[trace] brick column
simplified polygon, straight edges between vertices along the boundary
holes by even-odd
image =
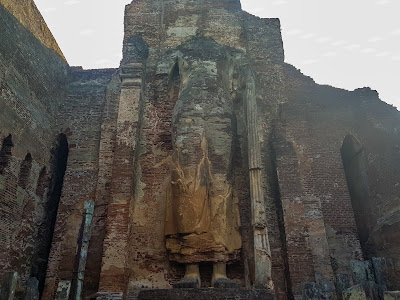
[[[329,247],[320,200],[308,192],[304,178],[310,172],[295,145],[290,142],[281,139],[276,145],[278,177],[284,216],[289,269],[293,295],[297,300],[302,298],[303,283],[314,282],[320,286],[325,287],[323,292],[329,294],[334,293],[334,273],[329,259],[330,257]],[[303,125],[299,123],[299,128]]]
[[[114,156],[113,173],[111,187],[111,197],[108,209],[106,224],[106,234],[103,246],[103,253],[99,292],[112,292],[121,293],[125,290],[127,283],[127,277],[125,272],[129,229],[130,220],[129,209],[133,194],[135,150],[137,138],[142,81],[143,65],[140,63],[126,63],[122,68],[121,78],[122,83],[117,124],[117,132]]]

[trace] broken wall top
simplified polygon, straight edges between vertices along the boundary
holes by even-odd
[[[149,56],[157,55],[168,49],[173,49],[196,36],[202,36],[210,38],[222,45],[242,50],[247,53],[254,52],[253,59],[261,59],[265,62],[284,63],[284,54],[279,19],[262,19],[247,13],[243,11],[239,0],[212,1],[208,0],[199,1],[187,0],[172,1],[168,0],[163,1],[137,0],[126,6],[125,19],[124,60],[129,59],[129,48],[135,38],[140,36],[149,47]]]
[[[38,9],[35,4],[33,0],[0,0],[0,4],[4,6],[15,18],[37,38],[42,44],[48,48],[54,50],[58,54],[65,60],[66,60],[62,52],[47,25]]]

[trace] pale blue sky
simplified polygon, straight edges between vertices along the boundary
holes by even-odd
[[[400,108],[399,76],[400,70],[400,18],[398,14],[400,7],[400,0],[246,0],[242,0],[242,9],[261,17],[277,17],[281,20],[286,62],[293,64],[305,74],[312,77],[317,83],[326,84],[351,90],[360,87],[368,86],[379,91],[381,99]],[[35,0],[48,25],[60,46],[70,65],[80,65],[86,68],[118,67],[122,55],[123,21],[124,7],[131,0]]]

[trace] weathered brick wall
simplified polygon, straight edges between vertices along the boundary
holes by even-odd
[[[153,1],[134,1],[126,7],[125,20],[125,42],[131,37],[135,35],[141,35],[150,48],[157,49],[174,48],[178,46],[183,42],[190,39],[197,34],[211,37],[220,44],[234,47],[244,49],[242,31],[241,15],[243,13],[240,8],[240,1],[234,0],[194,2],[188,2],[183,5],[177,5],[175,1],[164,1],[162,5]],[[154,53],[155,56],[160,53]]]
[[[107,93],[107,86],[116,70],[112,69],[98,70],[80,70],[75,68],[70,72],[66,98],[62,106],[58,118],[58,129],[68,137],[69,153],[62,194],[58,211],[47,272],[44,299],[52,299],[59,280],[73,280],[74,265],[79,232],[82,222],[84,202],[88,200],[95,201],[95,214],[93,231],[94,245],[98,244],[104,237],[101,232],[104,228],[101,224],[105,212],[101,207],[105,204],[103,199],[99,207],[96,207],[96,190],[98,182],[99,166],[100,139],[102,134],[103,112],[104,116],[105,129],[108,129],[106,122],[109,118],[106,114],[113,110],[106,96],[112,97],[111,93]],[[98,254],[97,250],[88,254],[90,270],[98,268],[90,262],[98,260]],[[106,135],[102,144],[102,165],[104,164],[105,144],[112,143]],[[89,282],[94,275],[89,273]]]
[[[1,232],[1,262],[0,277],[6,272],[17,271],[21,275],[23,281],[29,277],[34,261],[36,253],[37,224],[41,222],[44,217],[43,208],[43,199],[36,193],[41,167],[37,162],[30,162],[31,166],[26,170],[27,174],[25,183],[22,186],[21,181],[24,170],[21,166],[25,165],[27,162],[12,155],[8,160],[7,166],[0,174],[0,198],[1,208],[0,212]]]
[[[104,243],[104,239],[106,234],[106,221],[108,210],[108,205],[110,201],[112,186],[112,172],[114,164],[114,159],[117,123],[117,118],[119,105],[121,82],[120,82],[119,72],[113,75],[111,82],[107,85],[106,100],[102,114],[101,134],[99,148],[98,178],[96,188],[94,218],[93,217],[92,234],[89,246],[89,253],[85,275],[85,282],[84,291],[85,295],[91,295],[98,291],[99,287],[100,275]]]
[[[65,60],[65,59],[57,43],[39,11],[36,6],[33,0],[1,0],[0,4],[7,10],[31,33],[46,47],[54,51]]]
[[[261,19],[246,13],[243,13],[244,34],[246,37],[246,51],[250,58],[251,66],[256,82],[256,94],[258,109],[259,129],[261,145],[261,155],[263,167],[263,187],[264,191],[267,215],[268,233],[270,242],[272,259],[272,277],[274,282],[275,290],[278,299],[286,299],[289,286],[287,275],[287,264],[285,238],[285,231],[282,221],[282,209],[277,182],[276,170],[271,140],[273,125],[278,116],[277,115],[279,104],[285,100],[283,92],[284,87],[282,83],[283,74],[282,72],[284,57],[282,39],[280,32],[280,23],[278,19]]]
[[[400,154],[399,147],[400,143],[399,126],[400,119],[399,112],[392,107],[380,102],[377,98],[376,92],[368,89],[363,89],[353,92],[360,102],[361,119],[354,127],[355,136],[359,141],[363,149],[364,163],[368,179],[369,193],[368,213],[370,217],[368,225],[368,231],[369,235],[367,248],[369,252],[369,256],[385,257],[391,260],[389,268],[391,273],[392,289],[398,289],[400,285],[399,277],[400,267],[399,253],[400,249],[399,225],[400,215],[399,209],[400,191],[399,183],[400,179]]]
[[[341,149],[345,136],[351,134],[361,142],[365,156],[370,189],[371,205],[375,219],[370,222],[369,235],[378,225],[376,219],[384,218],[389,211],[382,208],[386,206],[394,210],[398,205],[398,193],[396,183],[400,177],[398,168],[399,158],[397,150],[399,142],[398,130],[400,117],[397,110],[380,101],[374,91],[363,89],[350,92],[326,86],[319,86],[290,66],[285,67],[287,102],[281,106],[280,119],[276,129],[276,139],[275,143],[280,189],[285,216],[285,226],[287,238],[290,275],[295,293],[300,296],[302,280],[301,261],[315,269],[308,274],[315,276],[313,272],[331,283],[335,283],[333,275],[350,273],[349,260],[363,259],[356,226],[352,204],[349,193],[341,155]],[[394,253],[398,247],[398,243],[394,241],[394,234],[390,233],[391,244],[384,246],[380,243],[373,245],[381,250],[370,254],[395,259]],[[385,194],[385,201],[378,200],[377,189]],[[392,227],[385,230],[393,231],[395,221],[391,222]],[[314,205],[310,211],[305,206],[310,204]],[[302,253],[295,249],[302,249],[310,254]],[[303,236],[303,243],[299,240]]]
[[[50,150],[57,150],[56,137],[61,133],[69,147],[68,159],[49,260],[44,300],[52,298],[60,280],[72,280],[75,276],[76,249],[81,227],[84,201],[95,201],[94,217],[85,273],[84,295],[88,296],[98,291],[123,293],[131,300],[142,288],[168,288],[183,275],[184,266],[169,261],[165,246],[164,228],[165,214],[165,191],[169,181],[172,150],[172,117],[182,78],[174,73],[178,52],[194,45],[193,38],[199,35],[209,38],[203,41],[245,58],[245,64],[256,84],[255,92],[261,148],[262,180],[272,258],[272,275],[277,299],[300,298],[305,282],[316,282],[328,294],[334,294],[337,278],[351,273],[350,261],[378,256],[387,258],[393,288],[399,288],[400,170],[400,124],[398,111],[381,102],[373,91],[366,88],[350,92],[316,84],[291,66],[285,64],[279,19],[259,19],[242,11],[238,0],[177,2],[173,1],[133,1],[126,9],[125,23],[124,56],[120,69],[95,70],[69,69],[33,2],[0,0],[0,141],[3,145],[0,155],[0,249],[0,275],[7,271],[18,271],[24,280],[30,276],[40,242],[35,241],[44,224],[49,224],[47,207],[53,187],[47,185],[55,175]],[[242,240],[241,260],[228,265],[228,276],[249,287],[252,281],[253,239],[249,190],[246,120],[240,82],[245,74],[238,74],[239,66],[231,66],[230,57],[221,68],[229,71],[230,81],[224,82],[227,96],[232,98],[234,116],[232,120],[234,146],[232,180],[239,203]],[[368,212],[358,213],[351,199],[341,154],[344,137],[353,135],[362,146],[363,164],[368,181],[368,201],[360,206]],[[211,265],[203,263],[200,268],[204,287],[210,284]],[[368,243],[361,248],[359,240],[360,229],[368,234]],[[367,216],[364,229],[357,220]],[[7,138],[11,133],[13,148]],[[23,279],[18,288],[23,291]]]
[[[19,23],[17,19],[7,11],[1,4],[0,7],[1,18],[0,55],[1,71],[0,75],[1,89],[1,108],[0,113],[1,121],[1,139],[5,138],[9,134],[14,134],[13,140],[15,145],[14,154],[23,159],[27,151],[31,151],[32,157],[37,161],[43,164],[48,161],[49,151],[54,140],[54,131],[55,117],[65,92],[65,84],[67,68],[67,64],[58,54],[44,46],[32,33]],[[29,149],[35,139],[35,146]]]
[[[51,150],[56,139],[55,128],[55,115],[64,96],[67,64],[60,54],[47,46],[43,40],[38,40],[37,35],[48,36],[49,32],[47,28],[43,26],[43,20],[31,17],[39,14],[36,8],[25,2],[18,2],[18,7],[12,7],[11,2],[0,1],[0,145],[4,146],[5,139],[10,136],[13,146],[4,167],[0,173],[0,234],[1,238],[0,247],[0,278],[5,272],[16,271],[21,275],[18,285],[18,294],[24,290],[25,281],[31,275],[32,269],[36,264],[39,247],[37,240],[39,232],[39,226],[46,218],[45,206],[47,199],[45,194],[49,176]],[[19,22],[22,18],[32,26],[24,26]],[[33,14],[25,14],[21,11],[29,11]]]
[[[145,64],[144,89],[141,100],[143,107],[139,139],[135,155],[139,165],[134,169],[136,175],[133,202],[126,201],[126,207],[132,207],[130,245],[126,246],[131,257],[128,274],[131,280],[131,288],[152,287],[163,287],[182,276],[183,266],[169,266],[164,244],[163,227],[165,177],[169,175],[168,160],[171,154],[164,140],[170,130],[171,108],[166,100],[167,76],[173,63],[166,50],[173,49],[198,34],[210,37],[222,45],[233,47],[249,54],[257,81],[257,95],[260,107],[260,118],[264,141],[263,145],[264,167],[268,172],[263,179],[267,205],[271,209],[268,218],[273,249],[274,275],[280,298],[286,298],[286,286],[283,237],[274,198],[275,184],[269,180],[269,175],[273,176],[274,172],[269,172],[272,162],[270,152],[271,121],[275,118],[279,102],[281,102],[283,51],[279,20],[275,19],[261,19],[242,12],[238,1],[212,1],[205,3],[187,2],[184,11],[181,6],[172,1],[164,1],[163,5],[150,1],[135,1],[126,8],[124,53],[132,52],[132,40],[140,35],[149,47],[149,56]],[[252,247],[250,241],[244,241],[252,235],[248,220],[250,212],[248,195],[245,187],[248,183],[247,172],[237,169],[237,181],[242,187],[241,213],[244,244],[248,256]],[[246,133],[242,131],[236,136],[240,145],[237,161],[245,171],[247,158]],[[230,276],[244,281],[244,264],[228,268]],[[238,125],[245,130],[243,107],[239,107],[238,111],[242,119]],[[104,258],[108,260],[114,259],[118,249],[114,246],[113,255]],[[114,234],[114,240],[107,241],[107,245],[119,243]],[[119,278],[123,278],[122,263]],[[109,220],[117,227],[117,220]],[[146,232],[155,232],[150,237]],[[108,288],[112,290],[108,283],[104,288]],[[204,281],[207,285],[207,274]],[[135,51],[141,51],[138,46]],[[150,280],[148,274],[153,274]]]
[[[108,207],[106,226],[106,234],[104,240],[102,262],[99,287],[99,291],[123,292],[127,287],[127,275],[128,239],[128,233],[130,226],[129,218],[131,211],[130,203],[134,193],[135,167],[136,153],[138,129],[140,125],[139,120],[139,114],[141,107],[139,104],[139,100],[142,94],[142,75],[144,67],[140,59],[135,59],[131,64],[122,68],[120,76],[122,81],[115,122],[115,137],[114,158],[112,167],[110,170],[112,173],[110,185],[111,190]]]

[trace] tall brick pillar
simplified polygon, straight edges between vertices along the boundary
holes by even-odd
[[[307,189],[307,183],[304,178],[308,174],[309,170],[298,150],[295,145],[288,141],[283,139],[278,142],[276,146],[277,160],[277,166],[279,181],[279,185],[283,210],[286,235],[286,240],[289,270],[293,295],[295,299],[301,299],[304,285],[306,283],[314,283],[321,287],[323,293],[330,294],[334,294],[335,290],[334,285],[334,273],[330,261],[330,254],[323,213],[320,200],[311,194]],[[305,124],[299,124],[300,127]]]
[[[143,63],[130,62],[123,65],[121,76],[122,83],[117,124],[117,135],[114,155],[113,174],[111,186],[111,197],[108,209],[106,225],[106,235],[104,240],[99,292],[109,292],[122,293],[126,287],[127,281],[127,277],[125,271],[130,218],[129,211],[130,204],[133,196],[134,170],[135,155],[139,116],[139,106],[141,95]]]

